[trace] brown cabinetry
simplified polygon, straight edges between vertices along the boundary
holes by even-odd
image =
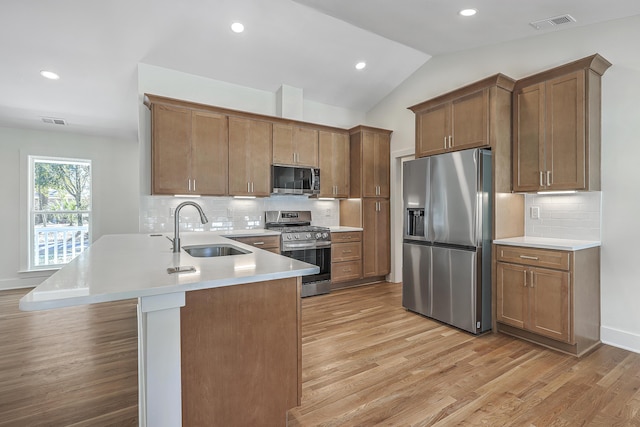
[[[498,330],[543,344],[573,354],[580,355],[589,350],[599,343],[599,248],[593,248],[576,251],[551,250],[499,245],[496,249],[496,270],[497,304],[496,319],[498,323]]]
[[[180,309],[182,396],[182,426],[286,426],[287,411],[301,403],[302,354],[301,347],[301,277],[185,292],[185,306]]]
[[[496,106],[500,103],[497,94],[497,88],[505,89],[510,92],[513,87],[514,81],[506,76],[499,74],[411,107],[416,116],[416,142],[415,157],[423,157],[453,151],[492,145],[492,127],[496,127],[494,123],[505,119],[497,114],[499,110]]]
[[[229,194],[236,196],[269,196],[271,192],[270,163],[272,146],[272,124],[266,121],[237,117],[229,117],[229,168],[231,172],[229,178]]]
[[[289,165],[297,165],[314,167],[318,168],[318,130],[310,128],[286,124],[274,123],[273,128],[273,155],[272,159],[274,164]]]
[[[254,247],[272,252],[280,255],[280,237],[275,235],[273,236],[256,236],[236,237],[238,236],[228,237],[228,238]]]
[[[513,94],[513,118],[514,140],[513,163],[513,190],[521,192],[547,190],[600,190],[600,80],[602,75],[611,64],[599,55],[595,55],[522,79],[516,83]]]
[[[373,197],[381,197],[388,198],[390,194],[390,131],[362,126],[350,130],[350,198]]]
[[[339,232],[331,234],[332,243],[331,250],[331,256],[332,260],[331,269],[331,279],[332,283],[339,283],[362,278],[362,232]]]
[[[228,194],[227,182],[228,154],[227,119],[225,115],[190,109],[175,105],[157,103],[152,105],[152,194],[191,194],[221,196]]]
[[[390,271],[390,204],[389,199],[373,198],[362,199],[363,233],[363,277],[382,276],[387,275]]]
[[[320,197],[349,198],[349,161],[350,157],[349,136],[347,132],[341,133],[326,131],[319,131],[319,167],[321,172],[320,181]]]

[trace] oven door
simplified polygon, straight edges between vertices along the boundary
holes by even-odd
[[[331,263],[331,250],[329,246],[323,248],[295,249],[282,251],[281,255],[312,264],[318,266],[320,270],[318,274],[302,276],[302,297],[326,293],[330,292]]]

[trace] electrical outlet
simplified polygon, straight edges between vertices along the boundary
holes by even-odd
[[[175,208],[171,207],[169,209],[169,215],[170,217],[174,217],[175,212]]]
[[[233,209],[231,208],[227,208],[227,217],[229,218],[233,217]]]
[[[539,219],[540,217],[540,208],[538,207],[531,207],[531,219]]]

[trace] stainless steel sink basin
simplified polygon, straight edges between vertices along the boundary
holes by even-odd
[[[204,245],[199,245],[183,246],[183,249],[190,255],[194,257],[215,257],[236,255],[252,253],[251,252],[229,244],[206,244]]]

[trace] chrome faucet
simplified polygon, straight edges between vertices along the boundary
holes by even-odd
[[[208,220],[201,207],[201,206],[194,202],[190,201],[185,201],[177,206],[174,213],[174,237],[172,241],[173,243],[173,253],[179,253],[181,248],[180,244],[179,231],[179,215],[180,211],[184,206],[189,205],[194,206],[199,212],[200,217],[202,224],[208,223]]]

